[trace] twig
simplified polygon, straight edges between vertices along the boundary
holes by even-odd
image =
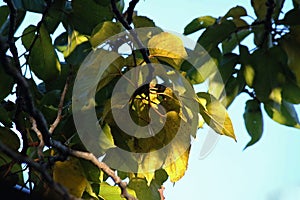
[[[43,156],[43,150],[45,145],[43,140],[42,133],[38,130],[35,119],[31,117],[30,116],[30,120],[32,125],[32,130],[36,133],[38,137],[40,142],[39,143],[38,148],[37,146],[38,152],[39,159],[40,157],[42,160]]]
[[[143,57],[143,58],[147,64],[151,64],[151,62],[149,58],[147,50],[142,43],[139,38],[135,30],[133,29],[132,28],[123,17],[121,13],[119,11],[116,4],[115,0],[111,0],[111,2],[112,10],[116,17],[119,22],[123,25],[125,29],[127,29],[132,36],[135,42],[137,43],[139,50],[141,53]]]
[[[116,175],[114,171],[108,166],[103,162],[100,162],[93,153],[85,152],[74,150],[70,150],[70,155],[74,156],[78,158],[83,158],[83,159],[91,161],[93,164],[103,171],[110,177],[113,179],[116,184],[120,187],[121,191],[121,195],[128,200],[137,200],[137,199],[127,192],[127,183],[122,181],[120,177]]]
[[[129,25],[132,23],[132,19],[134,11],[134,9],[136,5],[139,1],[140,0],[132,0],[129,4],[129,6],[126,11],[125,14],[127,15],[126,20]]]
[[[72,199],[67,190],[62,186],[54,181],[53,180],[51,176],[43,166],[33,161],[27,157],[25,157],[21,154],[11,149],[4,144],[3,144],[1,140],[0,141],[0,151],[1,151],[7,155],[12,158],[19,163],[25,163],[30,167],[34,169],[40,173],[43,177],[50,187],[54,188],[55,190],[56,191],[64,197],[64,199]]]
[[[165,200],[164,194],[163,193],[165,189],[164,185],[163,187],[162,185],[160,189],[158,189],[158,191],[160,195],[161,200]]]
[[[70,77],[67,77],[67,78],[63,91],[61,95],[60,101],[58,107],[58,111],[57,116],[55,120],[51,125],[49,129],[49,132],[51,135],[61,120],[62,118],[62,113],[64,101],[69,85],[69,81]]]

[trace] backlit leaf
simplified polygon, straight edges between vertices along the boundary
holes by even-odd
[[[79,161],[75,158],[70,158],[70,159],[63,162],[59,161],[55,162],[53,169],[53,180],[61,184],[68,189],[69,193],[73,195],[78,198],[82,196],[83,193],[86,189],[88,184],[89,184],[85,176],[82,168]]]
[[[154,56],[168,63],[176,69],[179,69],[181,64],[183,61],[187,56],[187,54],[182,41],[179,37],[170,33],[164,32],[154,36],[149,40],[148,45],[150,56]]]
[[[121,197],[121,191],[120,187],[116,186],[112,186],[105,182],[102,182],[100,185],[100,192],[99,194],[102,199],[103,197],[103,200],[125,200],[125,198]],[[136,197],[135,191],[129,188],[127,188],[128,193]]]
[[[145,16],[133,16],[132,20],[135,28],[148,27],[155,27],[155,23],[153,22],[154,21]]]
[[[197,100],[199,103],[200,113],[205,121],[213,130],[219,134],[228,136],[236,140],[232,123],[230,118],[225,107],[214,97],[208,93],[200,92],[196,94],[198,96]]]
[[[121,32],[121,25],[118,23],[113,22],[109,21],[106,21],[96,26],[94,30],[93,31],[92,35],[89,40],[92,46],[95,47],[96,47],[110,37],[117,34]]]
[[[188,149],[174,161],[172,162],[168,162],[168,160],[166,160],[167,164],[163,166],[163,168],[167,173],[169,175],[170,181],[174,183],[180,180],[184,175],[186,171],[187,170],[189,157],[190,149]],[[170,152],[171,155],[169,156],[175,156],[177,155],[172,155],[173,152]],[[176,151],[175,147],[174,150],[175,151]],[[172,160],[175,158],[171,158]]]
[[[251,137],[251,139],[245,148],[246,148],[254,144],[259,141],[263,133],[263,118],[260,106],[260,103],[256,100],[248,100],[246,103],[245,111],[243,115],[244,120],[246,128],[248,132]]]
[[[293,127],[300,128],[299,119],[296,111],[294,107],[291,103],[285,102],[287,101],[282,100],[280,103],[272,101],[263,104],[266,112],[269,116],[270,118],[279,123],[284,125]]]
[[[187,35],[208,27],[214,24],[216,20],[216,18],[209,16],[201,16],[203,17],[196,18],[189,23],[184,29],[184,35]]]

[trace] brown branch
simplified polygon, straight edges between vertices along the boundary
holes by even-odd
[[[60,122],[62,118],[62,113],[64,101],[69,85],[70,77],[68,76],[63,90],[61,96],[60,101],[58,107],[58,111],[57,116],[54,122],[50,125],[49,132],[51,135]]]
[[[62,186],[54,181],[51,176],[43,166],[33,161],[29,158],[28,157],[24,157],[22,154],[11,149],[9,147],[2,143],[1,139],[0,141],[0,151],[1,151],[7,155],[12,158],[19,163],[25,163],[30,167],[34,169],[40,173],[43,177],[47,184],[61,195],[65,198],[63,199],[71,199],[74,197],[71,197],[66,189]]]
[[[116,175],[114,171],[108,166],[103,162],[100,162],[93,153],[85,152],[74,150],[70,150],[70,155],[74,156],[78,158],[83,158],[83,159],[91,161],[93,164],[103,171],[110,177],[114,180],[115,183],[119,186],[121,190],[121,194],[125,199],[130,200],[137,200],[137,199],[127,192],[127,183],[122,181],[120,177]]]
[[[129,25],[133,22],[132,21],[134,11],[134,9],[136,5],[139,1],[140,0],[132,0],[129,4],[129,6],[126,11],[125,13],[126,17],[127,15],[126,20]]]
[[[163,195],[165,188],[164,186],[161,186],[160,190],[159,188],[158,191],[160,195],[161,200],[165,200],[164,193]]]
[[[39,143],[38,148],[37,146],[38,151],[39,152],[37,152],[40,159],[43,159],[44,155],[43,157],[43,150],[45,145],[43,140],[42,133],[38,130],[35,119],[31,117],[30,116],[30,120],[32,124],[32,128],[31,128],[36,134],[39,139],[40,142]]]
[[[116,17],[119,22],[123,25],[125,29],[127,29],[132,36],[135,42],[137,43],[139,50],[141,53],[145,62],[148,64],[151,64],[147,50],[142,43],[138,36],[136,32],[127,22],[119,11],[117,7],[116,2],[115,0],[111,0],[111,2],[112,10]]]

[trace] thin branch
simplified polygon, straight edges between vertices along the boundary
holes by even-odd
[[[62,93],[61,96],[60,101],[58,107],[58,111],[57,116],[55,120],[51,125],[49,129],[49,132],[51,135],[60,122],[62,118],[62,113],[64,101],[69,85],[70,77],[68,76]]]
[[[149,58],[147,50],[142,43],[139,38],[136,32],[127,22],[119,11],[117,7],[116,2],[115,0],[111,0],[111,2],[112,10],[116,17],[119,22],[123,25],[125,29],[127,29],[132,36],[134,40],[137,44],[140,51],[143,57],[143,58],[147,64],[151,64],[151,62]]]
[[[137,199],[127,192],[127,183],[122,181],[120,177],[116,175],[114,171],[108,166],[103,162],[100,162],[93,153],[85,152],[74,150],[70,150],[70,155],[74,156],[78,158],[83,158],[83,159],[91,161],[93,164],[103,171],[110,177],[114,180],[115,183],[119,186],[121,190],[121,194],[125,199],[130,200],[137,200]]]
[[[139,1],[140,0],[132,0],[129,4],[129,6],[126,11],[125,13],[127,17],[126,18],[127,23],[130,25],[132,22],[133,15],[134,11],[134,9],[136,5]]]
[[[64,199],[72,199],[67,190],[62,186],[54,181],[53,180],[51,176],[43,166],[33,161],[27,157],[25,157],[21,154],[11,149],[4,144],[3,144],[1,140],[0,141],[0,151],[1,151],[21,164],[21,163],[25,163],[30,167],[34,169],[40,173],[43,177],[50,187],[54,188],[55,190],[56,191],[64,197]]]
[[[43,150],[45,145],[43,140],[42,133],[38,130],[35,119],[31,117],[30,116],[30,120],[32,124],[32,129],[36,134],[39,139],[40,142],[39,143],[38,148],[37,146],[38,151],[39,152],[37,152],[40,159],[43,159],[44,155],[43,157]]]

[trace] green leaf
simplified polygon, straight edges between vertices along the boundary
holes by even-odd
[[[135,28],[150,27],[155,27],[155,25],[154,21],[145,16],[133,16],[132,21],[134,25]]]
[[[69,34],[66,32],[64,32],[57,37],[54,42],[54,45],[56,49],[63,53],[64,57],[68,57],[75,49],[76,47],[85,42],[88,41],[88,38],[74,30],[71,34]]]
[[[10,115],[11,115],[1,104],[0,109],[0,122],[6,127],[8,127],[12,128],[12,120]]]
[[[11,149],[17,151],[20,147],[20,140],[17,134],[10,129],[5,127],[1,127],[0,125],[0,141],[10,148]]]
[[[247,16],[247,12],[245,8],[241,6],[237,6],[232,8],[225,14],[224,18],[232,17],[233,18],[240,18],[242,16]]]
[[[208,125],[216,132],[221,135],[225,135],[232,138],[236,141],[236,138],[234,132],[233,126],[230,118],[225,107],[214,97],[208,93],[200,92],[196,94],[198,96],[197,100],[199,103],[200,113],[207,124]]]
[[[283,85],[282,90],[282,98],[288,102],[292,103],[293,104],[299,104],[300,102],[300,87],[296,84],[294,82],[290,81],[292,79],[288,79],[286,83]]]
[[[212,50],[214,48],[221,42],[227,38],[233,33],[236,31],[236,27],[233,21],[226,20],[221,23],[216,24],[207,28],[202,34],[199,38],[197,42],[204,48],[208,51]]]
[[[298,9],[291,9],[293,10],[289,10],[285,15],[283,21],[282,19],[283,24],[290,26],[300,25],[300,23],[298,19],[300,18],[300,10]]]
[[[12,91],[14,83],[14,81],[12,77],[7,74],[4,70],[4,67],[2,63],[0,63],[0,95],[0,100],[2,100],[8,96]],[[13,62],[11,58],[8,58],[11,63]]]
[[[82,34],[91,35],[93,29],[100,23],[106,21],[112,20],[113,16],[110,6],[102,6],[98,4],[93,0],[73,0],[72,3],[72,11],[68,16],[69,23],[67,20],[66,23],[68,24],[70,23],[75,27],[73,28]]]
[[[288,58],[287,63],[289,68],[295,77],[296,79],[297,85],[300,86],[300,66],[299,68],[300,62],[299,52],[300,50],[299,44],[297,41],[297,35],[289,34],[287,34],[279,41],[280,47],[281,45],[287,55]]]
[[[237,46],[238,45],[252,32],[248,30],[243,30],[236,33],[234,33],[228,38],[222,42],[222,50],[223,54],[228,53],[234,50]]]
[[[65,17],[66,16],[64,12],[65,10],[66,0],[56,0],[51,4],[50,8],[44,17],[43,23],[50,34],[53,34],[57,28],[60,23],[62,22]]]
[[[149,188],[145,179],[138,178],[135,178],[131,179],[128,185],[128,188],[134,190],[138,199],[145,200],[161,200],[160,196],[157,190],[152,190]]]
[[[94,28],[92,35],[89,40],[91,44],[93,47],[97,47],[99,45],[107,39],[121,32],[122,28],[121,24],[109,21],[108,21],[101,23]]]
[[[14,3],[16,7],[18,10],[21,9],[32,12],[41,13],[45,10],[46,6],[46,4],[44,0],[14,0]]]
[[[216,48],[212,50],[212,54],[210,54],[206,51],[202,49],[198,51],[194,51],[190,53],[188,61],[183,62],[181,67],[184,69],[182,70],[187,72],[187,78],[191,83],[192,84],[198,84],[203,82],[210,76],[214,73],[216,72],[218,63],[218,58],[213,57],[210,55],[215,54],[221,54],[218,49]]]
[[[35,74],[39,78],[45,81],[50,81],[56,78],[59,74],[61,70],[57,55],[55,51],[49,34],[43,25],[40,27],[39,32],[37,37],[35,33],[36,27],[31,25],[25,29],[23,33],[22,40],[23,44],[27,50],[31,50],[28,60],[31,69]],[[35,36],[37,39],[35,40]]]
[[[216,21],[216,18],[209,16],[201,16],[203,17],[196,18],[189,23],[184,29],[184,35],[187,35],[208,27],[214,25]]]
[[[251,4],[254,9],[254,11],[259,20],[264,20],[267,14],[268,9],[269,7],[267,6],[268,2],[268,0],[251,0]],[[274,8],[273,15],[272,15],[274,19],[276,19],[278,18],[285,0],[274,0]]]
[[[246,128],[248,132],[251,137],[251,139],[245,148],[246,148],[254,144],[259,141],[262,136],[263,132],[263,118],[260,106],[260,102],[259,102],[256,100],[249,100],[246,102],[245,111],[243,115],[243,116]]]
[[[163,32],[154,36],[149,40],[148,45],[150,56],[154,56],[163,61],[168,63],[176,69],[179,69],[181,64],[187,56],[187,54],[183,44],[183,42],[180,38],[173,34],[165,32]]]
[[[100,185],[100,194],[99,192],[100,197],[104,199],[105,200],[125,200],[125,198],[121,197],[121,191],[120,187],[116,186],[112,186],[105,182],[102,182]],[[135,191],[129,188],[127,188],[128,193],[135,197],[136,197]]]
[[[298,116],[296,111],[294,107],[291,103],[285,102],[287,101],[281,100],[283,101],[279,103],[277,102],[271,101],[264,103],[264,107],[266,112],[270,118],[279,123],[284,125],[293,127],[300,128],[300,126]]]
[[[0,27],[3,25],[8,18],[9,12],[9,8],[6,6],[1,6],[0,9]]]
[[[251,56],[251,60],[254,74],[253,85],[252,85],[255,91],[257,97],[261,102],[265,102],[271,99],[278,98],[273,95],[277,95],[276,91],[281,87],[283,81],[281,76],[284,76],[284,68],[286,65],[286,58],[285,54],[279,46],[275,46],[267,50],[260,49],[254,52]],[[244,72],[252,76],[252,69]],[[247,82],[247,76],[246,79]]]

